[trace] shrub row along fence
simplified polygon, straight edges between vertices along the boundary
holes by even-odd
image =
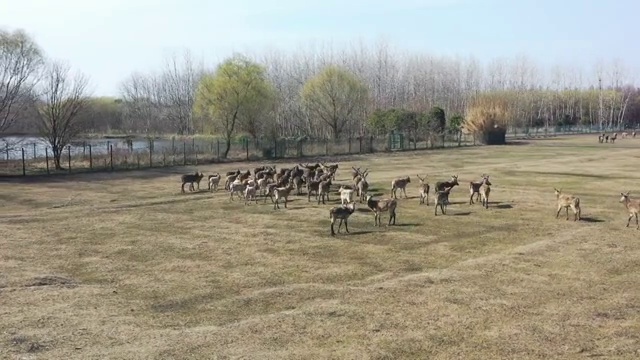
[[[393,151],[448,148],[477,145],[473,136],[449,134],[433,136],[425,139],[415,139],[403,133],[392,133],[385,136],[368,136],[335,140],[297,139],[280,139],[271,141],[243,139],[231,142],[228,154],[225,159],[226,142],[221,139],[206,139],[194,138],[187,140],[170,139],[140,140],[115,139],[109,140],[78,142],[66,147],[62,152],[60,160],[61,169],[55,169],[55,163],[51,149],[41,144],[20,144],[5,149],[5,155],[0,162],[0,175],[27,175],[65,173],[88,171],[110,171],[161,167],[209,164],[226,161],[263,160],[359,154]],[[602,130],[583,128],[556,128],[539,131],[524,130],[507,132],[507,137],[541,137],[580,133],[594,133]]]

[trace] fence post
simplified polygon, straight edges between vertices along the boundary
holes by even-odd
[[[140,154],[138,154],[140,153],[136,154],[137,162],[137,166],[139,170],[140,168]]]
[[[49,160],[48,149],[49,148],[45,147],[45,156],[46,168],[47,174],[50,174],[49,165]]]
[[[350,135],[348,138],[348,153],[351,154],[351,150],[352,146],[351,142],[353,141],[351,141],[352,139]]]
[[[89,151],[89,160],[90,170],[92,170],[92,145],[90,144],[88,145]]]
[[[110,155],[110,167],[113,172],[114,167],[113,160],[113,147],[111,144],[109,149]]]
[[[166,153],[163,149],[163,167],[166,166]]]
[[[83,141],[83,159],[86,155],[86,145],[87,147],[86,141]]]
[[[149,167],[153,167],[152,157],[153,155],[153,150],[151,145],[150,143],[149,152]]]
[[[194,150],[195,159],[195,163],[196,167],[198,165],[198,161],[197,154],[198,153],[197,150],[197,148],[195,152]]]
[[[186,165],[187,163],[186,156],[186,141],[183,141],[183,165],[187,166]]]
[[[21,148],[22,152],[22,170],[23,176],[26,176],[26,172],[25,157],[25,152],[24,148]]]
[[[36,143],[33,143],[33,159],[36,159]]]
[[[71,145],[69,145],[68,148],[68,170],[70,174],[71,172]]]

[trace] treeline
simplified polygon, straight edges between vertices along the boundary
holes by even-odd
[[[361,45],[346,49],[303,50],[293,53],[275,51],[246,55],[234,54],[214,68],[195,61],[188,51],[167,59],[163,68],[143,73],[134,73],[122,81],[118,98],[75,96],[76,105],[60,116],[67,119],[69,134],[89,133],[182,134],[217,134],[228,139],[240,135],[255,137],[287,137],[338,138],[413,129],[415,133],[448,129],[454,132],[462,126],[472,104],[480,98],[492,99],[506,107],[504,125],[519,128],[567,125],[610,127],[636,126],[640,119],[640,89],[629,84],[629,74],[622,64],[616,61],[600,66],[592,73],[561,67],[544,70],[528,58],[521,56],[510,59],[496,59],[485,65],[473,58],[448,57],[398,51],[381,41],[371,46]],[[51,120],[42,120],[48,113],[42,110],[56,98],[42,96],[55,90],[51,85],[66,79],[49,76],[49,82],[38,88],[36,78],[42,79],[42,69],[46,69],[44,58],[38,46],[22,32],[3,32],[0,44],[3,48],[0,69],[0,132],[52,133]],[[431,120],[440,109],[445,115],[445,126],[435,126]],[[60,104],[69,104],[74,98],[70,91]],[[80,84],[84,92],[87,83],[80,77],[74,82]],[[69,88],[75,83],[69,79],[66,83]],[[27,44],[33,51],[23,51]]]

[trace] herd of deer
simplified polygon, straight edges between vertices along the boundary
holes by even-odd
[[[329,197],[339,164],[317,163],[313,165],[299,164],[289,168],[281,168],[277,170],[275,166],[263,166],[254,168],[252,173],[249,169],[243,172],[239,169],[225,173],[224,189],[229,192],[231,202],[235,196],[244,199],[246,205],[253,201],[258,202],[258,196],[262,196],[265,203],[267,198],[271,199],[274,209],[279,209],[281,201],[286,209],[289,197],[295,189],[295,195],[302,195],[305,190],[309,202],[313,193],[318,204],[330,201]],[[381,214],[389,212],[388,225],[396,225],[397,198],[398,190],[407,198],[406,188],[411,182],[410,176],[394,178],[391,182],[390,197],[375,200],[369,191],[368,168],[363,171],[359,168],[352,167],[351,176],[351,184],[340,184],[338,190],[341,205],[332,207],[329,211],[331,223],[331,234],[335,236],[334,223],[339,220],[338,231],[339,233],[343,223],[348,234],[348,219],[356,210],[354,195],[374,213],[374,226],[381,226]],[[445,215],[451,190],[459,184],[457,175],[452,175],[450,180],[436,182],[434,187],[435,203],[434,215],[438,216],[438,209]],[[469,182],[469,205],[480,202],[484,208],[489,208],[489,197],[491,190],[489,175],[483,174],[481,180],[477,182],[473,181]],[[574,222],[581,219],[580,197],[564,193],[559,189],[554,188],[557,201],[556,219],[562,210],[566,210],[566,220],[569,220],[569,208],[574,214]],[[640,211],[640,199],[630,199],[629,192],[621,194],[620,203],[624,204],[629,214],[627,226],[635,216],[636,228],[640,230],[638,215]],[[184,186],[189,183],[189,191],[199,190],[204,173],[183,174],[181,192],[185,192]],[[418,174],[419,204],[429,205],[429,193],[431,189],[425,178]],[[217,191],[223,177],[217,173],[208,176],[208,191]]]
[[[614,143],[617,138],[618,134],[614,133],[610,136],[605,133],[602,133],[602,134],[598,136],[598,142],[601,143],[610,143],[608,142]],[[633,138],[637,137],[636,136],[636,131],[634,131],[630,134],[627,132],[622,132],[621,134],[621,138],[626,138],[630,136]]]
[[[554,188],[557,201],[557,207],[556,218],[558,218],[561,211],[565,208],[567,221],[569,218],[569,207],[574,214],[574,221],[577,221],[581,219],[581,210],[579,197],[570,194],[562,193],[562,190]],[[625,193],[622,193],[619,202],[624,205],[628,212],[628,221],[625,227],[629,227],[631,219],[635,217],[636,229],[640,231],[640,225],[638,219],[638,215],[640,212],[640,199],[631,199],[629,190]]]
[[[369,169],[351,168],[351,184],[333,184],[339,164],[316,163],[312,165],[306,164],[299,164],[292,167],[278,169],[274,166],[263,166],[244,171],[239,170],[227,172],[224,177],[224,189],[229,192],[231,201],[236,197],[244,199],[246,206],[252,201],[258,202],[258,197],[262,196],[265,203],[270,197],[274,209],[280,209],[281,201],[286,209],[289,196],[295,191],[295,195],[302,195],[305,190],[309,202],[313,193],[318,204],[326,204],[325,200],[330,201],[329,197],[332,185],[338,189],[341,205],[332,207],[329,211],[331,223],[331,234],[335,236],[334,225],[339,219],[338,233],[344,223],[345,229],[348,233],[348,219],[356,210],[354,195],[374,213],[374,226],[381,226],[381,214],[389,212],[388,226],[396,224],[397,195],[398,189],[407,198],[406,187],[412,182],[409,176],[393,179],[391,183],[391,197],[375,200],[370,192],[368,179]],[[452,189],[459,184],[457,175],[453,175],[449,181],[437,181],[434,188],[435,202],[435,216],[438,216],[438,208],[444,215],[449,202],[449,195]],[[484,207],[488,208],[491,183],[488,175],[483,174],[480,182],[469,182],[469,204],[474,204],[474,196]],[[181,177],[182,182],[181,191],[185,192],[184,186],[189,183],[189,191],[200,191],[200,183],[205,174],[197,172],[193,174],[186,174]],[[426,176],[418,176],[419,204],[429,205],[430,186],[426,181]],[[208,176],[208,191],[217,191],[223,176],[218,173]]]

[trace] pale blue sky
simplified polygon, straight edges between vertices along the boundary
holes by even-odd
[[[396,48],[446,55],[473,55],[483,61],[498,57],[526,54],[540,64],[576,64],[590,71],[597,62],[620,58],[626,66],[635,70],[640,64],[640,50],[636,45],[638,27],[634,25],[640,12],[640,1],[626,0],[399,0],[394,1],[366,0],[339,1],[269,0],[155,0],[0,0],[0,25],[8,29],[23,28],[33,36],[51,57],[65,59],[91,77],[95,95],[117,95],[118,83],[134,71],[157,70],[162,64],[164,57],[173,51],[188,48],[211,65],[235,51],[257,51],[269,47],[285,50],[292,50],[311,41],[333,41],[338,43],[362,39],[372,44],[382,36]]]

